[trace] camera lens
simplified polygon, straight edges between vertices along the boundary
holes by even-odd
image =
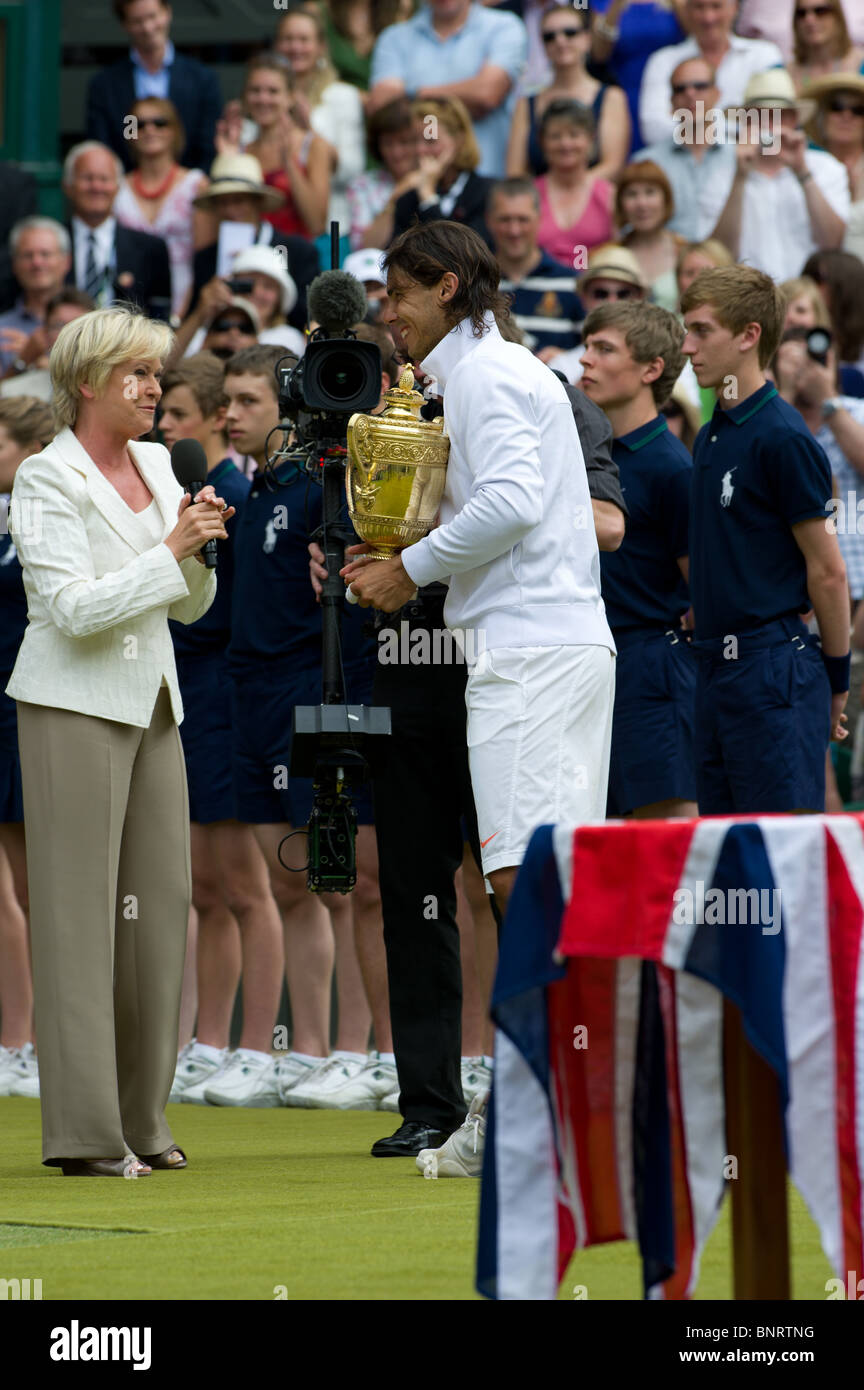
[[[365,382],[365,374],[362,363],[355,357],[347,353],[336,353],[327,361],[326,369],[321,372],[320,385],[337,401],[349,401],[362,389]]]

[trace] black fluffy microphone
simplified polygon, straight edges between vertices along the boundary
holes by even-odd
[[[364,319],[367,307],[366,295],[362,284],[350,274],[339,270],[330,270],[322,273],[311,282],[307,295],[309,321],[316,321],[328,336],[343,336],[346,330]]]
[[[206,455],[202,445],[194,438],[182,438],[175,443],[171,453],[171,464],[176,479],[192,497],[194,502],[198,492],[206,485],[208,469]],[[217,543],[214,537],[205,542],[202,551],[204,562],[207,568],[217,568]]]

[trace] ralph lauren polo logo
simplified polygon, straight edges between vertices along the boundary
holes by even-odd
[[[732,473],[737,470],[737,465],[736,468],[730,469],[723,475],[721,483],[721,494],[720,498],[721,504],[724,508],[728,508],[732,500],[734,489],[732,482]]]

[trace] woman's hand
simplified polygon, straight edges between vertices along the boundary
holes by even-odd
[[[223,309],[230,307],[232,298],[232,293],[226,281],[218,277],[214,277],[202,288],[198,305],[196,311],[202,324],[209,325]]]
[[[292,94],[292,105],[290,109],[290,115],[293,121],[300,130],[304,132],[309,130],[311,125],[311,107],[306,95],[296,90]]]
[[[239,100],[228,101],[224,109],[222,117],[216,124],[214,142],[217,154],[234,153],[239,153],[242,132],[243,118],[242,106]]]
[[[179,562],[194,555],[200,563],[204,563],[200,551],[209,539],[227,539],[225,524],[235,513],[235,507],[227,507],[223,499],[217,496],[212,486],[207,484],[197,495],[194,507],[189,494],[183,494],[178,510],[178,523],[164,542]]]

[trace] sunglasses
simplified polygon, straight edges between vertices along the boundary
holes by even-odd
[[[544,31],[542,34],[542,40],[545,45],[550,45],[556,37],[563,36],[571,39],[579,36],[585,32],[585,29],[581,27],[568,27],[557,29],[553,31]]]
[[[828,104],[828,110],[832,113],[841,113],[848,112],[853,114],[858,117],[864,117],[864,104],[844,99],[840,97],[834,97]]]
[[[211,325],[211,332],[221,333],[235,329],[242,332],[252,332],[251,327],[244,321],[219,319]]]
[[[593,298],[599,301],[610,300],[625,300],[633,297],[636,293],[635,287],[623,287],[617,290],[612,290],[605,288],[596,288],[592,289],[591,294]]]
[[[797,22],[810,14],[819,17],[825,17],[834,13],[832,6],[827,4],[819,4],[809,8],[797,7],[794,12],[794,17]]]
[[[144,117],[138,118],[138,128],[144,128],[151,126],[158,129],[167,128],[171,123],[167,117]]]
[[[709,81],[692,81],[672,85],[672,95],[677,97],[682,95],[689,90],[700,92],[709,90],[713,84]]]

